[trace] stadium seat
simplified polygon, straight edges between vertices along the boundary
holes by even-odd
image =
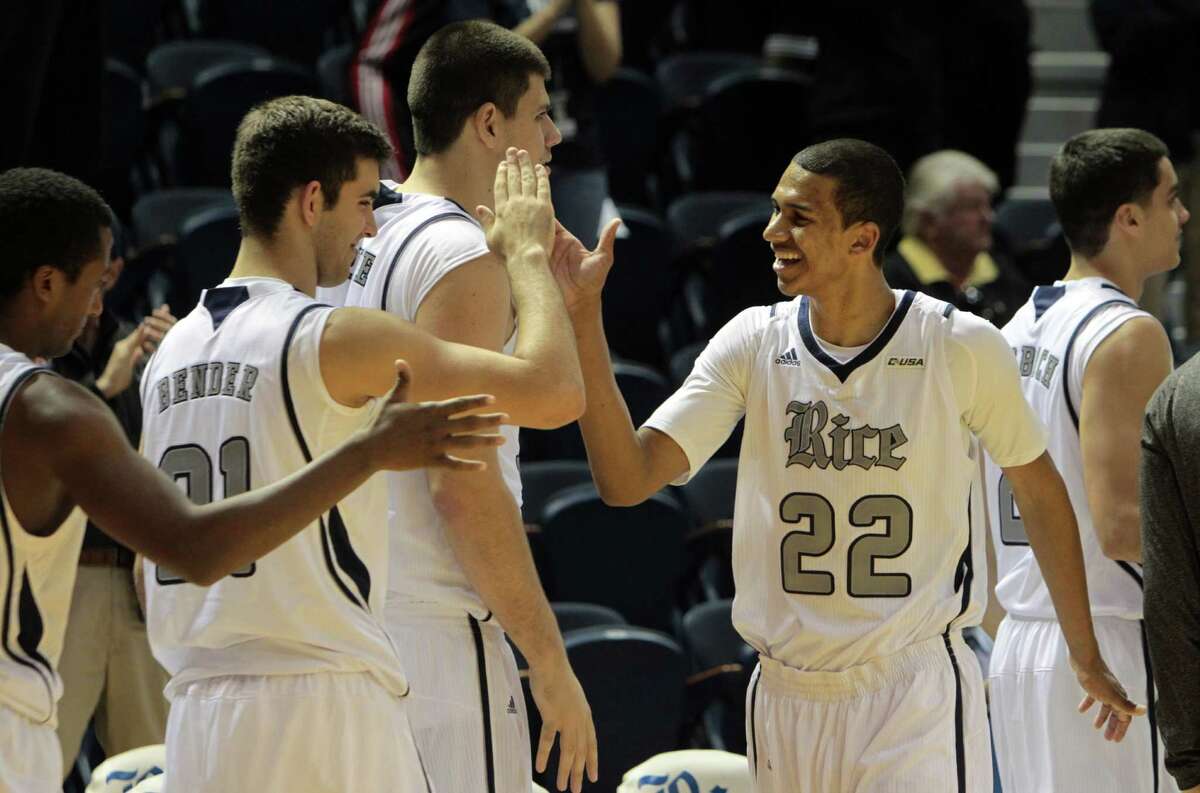
[[[546,502],[557,492],[571,486],[592,482],[591,470],[585,460],[546,460],[521,463],[520,472],[522,484],[522,511],[523,519],[527,526],[537,526]]]
[[[683,559],[683,543],[688,527],[687,514],[671,494],[658,492],[638,506],[617,508],[605,505],[591,484],[571,487],[552,497],[545,507],[541,523],[546,565],[545,588],[553,600],[595,603],[614,608],[632,624],[670,631],[675,620],[674,601]]]
[[[616,793],[683,793],[687,791],[738,793],[753,793],[755,789],[746,756],[713,749],[691,749],[663,753],[653,757],[626,772]]]
[[[256,0],[250,3],[239,0],[201,0],[204,35],[225,37],[257,44],[275,54],[311,68],[343,26],[342,12],[349,5],[342,0]]]
[[[207,69],[220,64],[235,63],[270,57],[270,52],[260,47],[244,42],[210,39],[171,41],[153,49],[146,57],[146,71],[153,97],[181,98],[188,90],[198,75]]]
[[[810,79],[797,73],[772,67],[761,67],[727,74],[713,81],[683,130],[676,134],[671,147],[672,164],[675,169],[672,189],[682,193],[700,190],[760,190],[773,188],[792,157],[809,142],[804,112]],[[787,123],[763,122],[761,108],[777,107],[783,104],[787,109]],[[748,145],[753,147],[754,157],[742,156]]]
[[[1049,198],[1026,198],[1024,199],[1008,199],[998,206],[995,213],[993,224],[996,246],[1011,255],[1016,255],[1034,245],[1047,241],[1056,234],[1057,215]]]
[[[124,793],[145,780],[162,775],[165,765],[165,745],[159,744],[137,748],[114,756],[99,764],[92,772],[91,780],[86,789],[86,793]]]
[[[556,619],[560,633],[565,634],[571,631],[600,626],[623,626],[628,624],[621,614],[614,609],[596,604],[573,602],[552,602],[551,607]],[[511,638],[507,637],[519,670],[528,670],[528,663]]]
[[[678,290],[679,274],[671,265],[671,237],[664,222],[655,214],[631,206],[621,206],[618,211],[625,226],[615,243],[615,263],[607,279],[603,307],[605,329],[610,348],[620,357],[662,368],[666,363],[659,333],[659,321],[666,313],[673,294]]]
[[[173,287],[170,303],[176,315],[182,317],[194,308],[203,289],[214,287],[228,276],[233,266],[241,241],[236,208],[225,206],[212,206],[199,211],[184,221],[176,248]]]
[[[685,541],[686,563],[683,579],[685,589],[682,602],[686,605],[733,596],[732,547],[732,523],[738,459],[731,457],[710,459],[692,479],[680,488],[694,525]]]
[[[679,744],[680,720],[687,663],[682,650],[674,639],[656,631],[633,627],[594,627],[570,632],[564,638],[569,661],[588,699],[594,721],[600,753],[599,782],[586,786],[588,790],[611,791],[617,788],[624,770],[644,760],[647,756],[675,749]],[[555,752],[545,773],[537,776],[539,783],[552,787],[557,775],[558,756]],[[530,713],[532,746],[536,748],[541,723],[535,708]]]
[[[233,143],[238,125],[247,112],[256,105],[271,98],[290,95],[314,95],[318,90],[311,73],[293,64],[271,58],[260,58],[252,61],[220,64],[203,70],[194,80],[180,108],[179,136],[171,152],[172,170],[180,184],[195,186],[227,186],[230,182],[230,167]]]
[[[347,106],[352,104],[349,69],[355,51],[352,45],[346,44],[327,51],[321,55],[317,62],[317,73],[323,97]]]
[[[655,68],[655,78],[660,88],[668,112],[695,109],[714,80],[729,73],[758,67],[761,63],[759,58],[745,53],[712,51],[679,52],[661,60]]]
[[[689,681],[689,701],[695,711],[702,714],[704,731],[710,746],[741,752],[745,751],[744,722],[744,698],[750,676],[757,662],[756,652],[745,643],[733,627],[731,619],[732,600],[725,599],[698,604],[685,614],[682,621],[683,633],[693,664],[693,673]]]
[[[202,209],[214,206],[234,207],[234,200],[230,190],[219,188],[175,188],[148,193],[138,199],[132,207],[133,233],[138,248],[174,244],[177,240],[184,220]]]
[[[684,499],[693,518],[697,528],[730,524],[733,518],[737,471],[737,459],[715,459],[708,462],[682,487]]]
[[[776,278],[771,268],[773,257],[770,247],[761,237],[771,215],[771,208],[765,205],[744,211],[726,220],[718,229],[718,240],[712,251],[711,267],[706,273],[689,277],[686,289],[689,312],[702,338],[709,338],[741,311],[752,306],[770,305],[788,299],[778,291]]]
[[[609,194],[617,203],[631,203],[641,206],[651,206],[652,193],[646,178],[653,173],[658,143],[658,121],[662,106],[658,86],[653,79],[634,69],[622,68],[601,87],[597,95],[597,120],[600,130],[600,140],[608,167]]]
[[[129,191],[131,174],[144,150],[147,125],[145,109],[145,95],[142,79],[131,67],[113,58],[105,61],[105,79],[104,116],[100,168],[103,182],[123,188],[122,192]]]
[[[741,212],[767,206],[770,197],[765,190],[761,192],[739,191],[718,191],[691,193],[672,201],[666,212],[667,222],[673,238],[677,257],[685,257],[691,265],[694,250],[710,250],[717,242],[719,229],[722,223]]]

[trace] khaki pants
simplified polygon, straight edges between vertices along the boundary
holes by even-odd
[[[65,691],[58,705],[58,734],[62,749],[64,775],[71,770],[89,720],[94,716],[97,738],[109,757],[145,745],[163,743],[169,704],[162,692],[169,677],[153,658],[132,585],[131,571],[125,567],[79,566],[59,669]]]

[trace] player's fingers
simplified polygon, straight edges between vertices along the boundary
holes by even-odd
[[[613,252],[617,235],[622,223],[621,219],[615,218],[605,226],[596,249],[610,254]]]
[[[484,461],[473,460],[458,458],[448,454],[441,454],[433,459],[432,466],[457,471],[481,471],[486,470],[487,466]]]
[[[500,434],[472,434],[470,435],[454,435],[444,438],[439,444],[439,448],[445,452],[454,451],[467,451],[491,448],[497,448],[503,445],[506,439]]]
[[[473,394],[436,402],[431,405],[440,416],[447,417],[480,409],[494,403],[495,399],[491,394]]]
[[[1112,711],[1111,707],[1105,703],[1101,707],[1093,721],[1093,726],[1097,729],[1101,729],[1107,721]]]
[[[506,166],[507,194],[510,199],[522,195],[520,166],[517,157],[517,150],[514,148],[509,148],[506,153]]]
[[[553,747],[556,731],[554,728],[544,723],[540,732],[538,749],[535,760],[535,769],[538,773],[542,773],[546,770],[550,754]]]
[[[571,782],[571,773],[573,769],[573,758],[571,742],[567,740],[564,734],[560,732],[559,737],[559,749],[558,770],[556,778],[556,788],[560,791],[566,791]]]
[[[522,149],[518,151],[517,156],[521,185],[521,191],[523,195],[533,198],[537,196],[537,187],[534,166],[527,150]]]
[[[1084,696],[1077,709],[1079,713],[1086,713],[1096,701],[1094,697],[1089,694]]]
[[[489,231],[493,226],[495,222],[495,215],[490,209],[482,205],[476,206],[475,214],[485,232]]]
[[[500,427],[507,418],[506,414],[498,413],[491,413],[487,414],[474,414],[447,419],[445,430],[452,435],[478,434],[486,430],[492,430]]]
[[[536,182],[536,194],[539,199],[550,201],[551,197],[551,189],[549,175],[549,168],[539,163],[534,170]]]
[[[396,384],[390,399],[391,402],[407,402],[409,389],[411,385],[411,370],[406,361],[402,359],[395,359],[394,364],[396,379]]]
[[[584,735],[577,733],[577,742],[576,746],[574,767],[572,773],[572,788],[575,793],[581,793],[589,754],[585,741]]]
[[[594,725],[590,717],[587,722],[588,730],[588,736],[589,744],[587,761],[588,775],[592,783],[598,782],[598,745]]]
[[[498,210],[509,197],[509,164],[507,159],[502,161],[498,164],[494,184],[494,205]]]

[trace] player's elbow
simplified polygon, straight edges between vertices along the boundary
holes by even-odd
[[[594,475],[595,484],[600,498],[607,506],[618,507],[631,507],[642,503],[649,497],[649,493],[642,493],[638,488],[598,475]]]
[[[586,408],[586,395],[581,383],[559,381],[542,392],[544,396],[542,408],[539,412],[539,421],[525,425],[537,429],[556,429],[576,421],[582,416]]]
[[[1130,523],[1126,521],[1098,521],[1095,525],[1097,540],[1102,554],[1107,558],[1114,561],[1131,561],[1140,562],[1141,553],[1138,523],[1135,516],[1134,522]]]

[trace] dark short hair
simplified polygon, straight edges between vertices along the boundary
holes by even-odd
[[[73,282],[77,279],[84,265],[104,255],[101,229],[112,227],[113,213],[102,197],[93,189],[71,176],[41,168],[16,168],[0,173],[0,301],[6,302],[18,293],[37,268],[46,265],[60,269]]]
[[[1073,251],[1086,258],[1097,256],[1107,244],[1111,222],[1116,211],[1122,204],[1134,202],[1144,205],[1159,182],[1159,161],[1169,155],[1167,147],[1157,136],[1141,130],[1126,128],[1088,130],[1068,140],[1055,155],[1050,166],[1050,194],[1067,242]]]
[[[232,168],[232,190],[238,206],[243,235],[271,238],[277,230],[286,204],[294,190],[312,181],[320,182],[322,193],[330,206],[335,206],[343,184],[355,178],[357,162],[361,159],[385,160],[393,150],[384,133],[376,126],[348,108],[326,100],[303,96],[290,96],[270,100],[253,108],[241,121],[235,138]]]
[[[880,237],[873,252],[875,262],[881,265],[886,250],[900,222],[904,204],[904,177],[895,160],[882,148],[862,140],[843,138],[822,142],[805,148],[795,156],[793,162],[806,171],[833,179],[837,184],[834,195],[835,204],[841,215],[844,229],[859,222],[871,222],[879,227]]]
[[[551,72],[548,61],[539,48],[526,38],[490,22],[473,20],[444,26],[423,45],[415,60],[408,85],[407,98],[413,122],[414,146],[417,153],[423,155],[437,154],[446,150],[457,140],[468,118],[486,103],[493,102],[505,117],[513,117],[534,73],[548,80]]]

